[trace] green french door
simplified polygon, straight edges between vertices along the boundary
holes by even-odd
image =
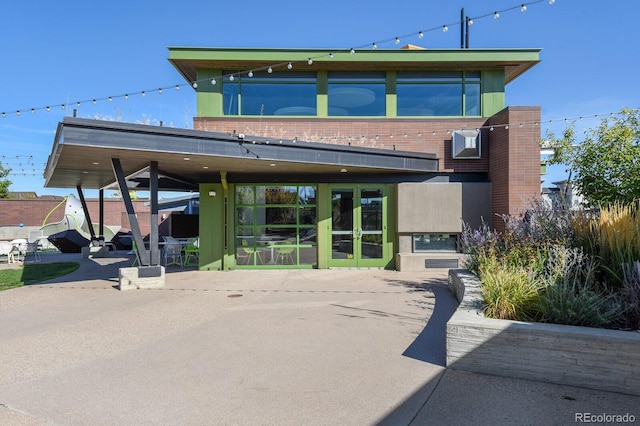
[[[387,228],[386,223],[386,206],[385,187],[377,185],[334,185],[330,186],[331,200],[331,253],[329,257],[329,267],[384,267],[386,263],[385,245]]]

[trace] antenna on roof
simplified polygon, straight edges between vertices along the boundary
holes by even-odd
[[[460,49],[469,49],[469,34],[470,26],[469,24],[470,20],[468,16],[465,16],[464,7],[461,10],[460,22],[461,26],[461,32]]]

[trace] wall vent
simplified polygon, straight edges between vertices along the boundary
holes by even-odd
[[[457,130],[452,133],[452,155],[454,159],[481,159],[481,133],[477,130]]]

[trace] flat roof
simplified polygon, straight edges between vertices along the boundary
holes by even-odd
[[[333,182],[340,174],[357,175],[382,175],[438,172],[438,160],[435,154],[358,147],[272,138],[265,138],[231,134],[78,118],[67,117],[58,125],[52,149],[44,174],[45,187],[64,188],[117,189],[111,158],[119,159],[131,189],[148,189],[147,172],[150,162],[157,161],[160,174],[159,190],[198,190],[198,183],[220,182],[220,172],[226,172],[229,183],[251,176],[271,177],[274,182],[298,176],[311,176]]]
[[[288,49],[197,47],[169,47],[169,60],[187,81],[192,82],[197,81],[197,69],[213,68],[243,71],[281,67],[284,71],[290,61],[296,70],[451,70],[503,69],[505,74],[505,84],[510,82],[540,62],[540,48],[480,49],[419,49],[415,48],[395,49],[357,50],[354,55],[343,49]],[[314,60],[310,66],[307,61],[310,57]]]

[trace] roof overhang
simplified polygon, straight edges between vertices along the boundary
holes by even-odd
[[[118,189],[111,159],[118,158],[131,189],[148,189],[148,168],[151,162],[157,162],[160,176],[159,190],[197,191],[199,183],[220,181],[221,172],[226,172],[230,183],[243,176],[271,177],[274,182],[298,176],[316,176],[317,181],[335,181],[335,177],[345,173],[352,175],[384,175],[438,172],[438,158],[433,154],[357,147],[291,140],[262,138],[202,131],[67,117],[58,126],[52,150],[44,173],[45,187],[64,188],[82,187],[88,189]]]
[[[395,49],[359,50],[354,54],[334,49],[278,49],[230,48],[169,47],[169,60],[188,82],[198,81],[197,73],[198,69],[218,69],[242,71],[281,67],[286,70],[286,66],[290,61],[295,69],[314,70],[378,70],[382,71],[393,70],[470,70],[503,69],[505,74],[505,83],[509,83],[535,65],[540,62],[540,48],[504,49]],[[313,59],[311,66],[307,62],[309,58]]]

